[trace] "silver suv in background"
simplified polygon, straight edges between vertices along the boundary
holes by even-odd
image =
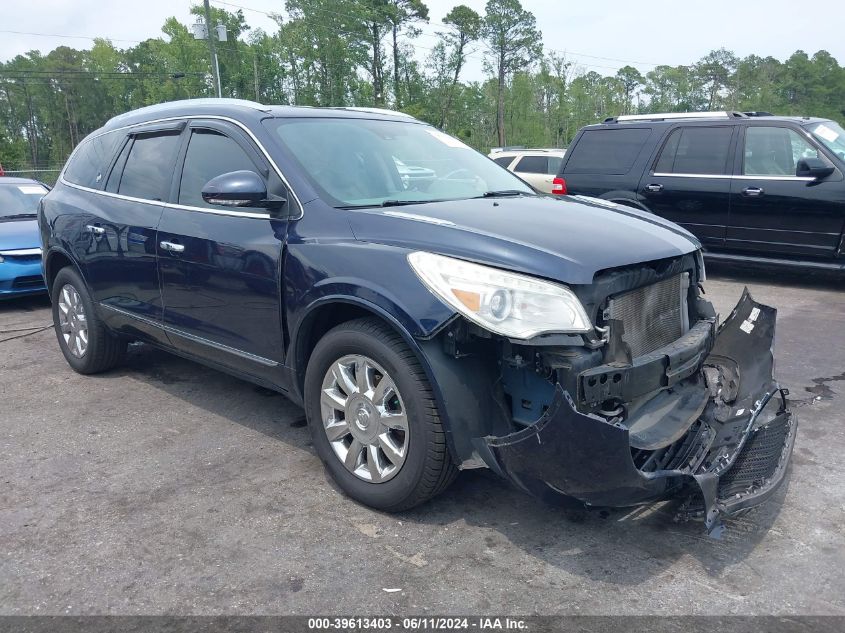
[[[540,191],[547,193],[553,193],[553,179],[557,174],[566,151],[565,149],[536,149],[514,148],[493,148],[488,156],[496,163],[514,173]]]

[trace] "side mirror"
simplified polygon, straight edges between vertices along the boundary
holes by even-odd
[[[257,207],[272,208],[281,206],[287,201],[276,196],[268,197],[266,186],[262,178],[254,172],[249,170],[241,170],[223,174],[212,179],[205,184],[202,189],[202,197],[205,202],[215,205],[241,207]]]
[[[800,159],[797,164],[796,171],[796,176],[801,177],[810,177],[819,180],[827,177],[834,173],[835,168],[827,164],[822,159],[809,157]]]

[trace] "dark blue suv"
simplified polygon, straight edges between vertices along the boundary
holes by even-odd
[[[230,100],[195,100],[150,107],[118,116],[80,143],[39,211],[45,278],[51,293],[57,339],[70,366],[82,373],[105,371],[119,363],[130,340],[153,344],[281,392],[304,406],[318,455],[345,492],[362,502],[385,511],[409,508],[444,490],[460,469],[488,467],[535,495],[567,495],[590,505],[629,506],[671,495],[689,496],[684,512],[702,517],[711,528],[719,517],[764,500],[782,481],[797,428],[771,373],[775,311],[745,296],[723,324],[700,293],[704,272],[698,241],[669,221],[602,200],[546,197],[465,144],[409,116],[377,110],[282,107]]]

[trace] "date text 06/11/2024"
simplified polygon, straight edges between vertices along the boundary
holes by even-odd
[[[528,630],[527,624],[524,619],[505,617],[405,617],[401,618],[383,617],[317,617],[308,619],[308,630],[343,630],[382,631],[395,630],[399,631],[452,630]]]

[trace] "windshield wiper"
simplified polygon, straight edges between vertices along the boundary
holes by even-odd
[[[356,205],[347,205],[335,207],[341,209],[350,210],[371,208],[388,207],[424,204],[437,202],[441,202],[444,200],[405,200],[389,199],[379,203]]]
[[[404,200],[390,199],[382,202],[379,206],[384,207],[403,206],[408,205],[423,204],[437,201],[435,200]]]
[[[20,214],[16,214],[0,216],[0,220],[12,219],[16,219],[31,218],[37,217],[37,213],[22,213]]]
[[[488,191],[477,197],[480,198],[508,197],[515,196],[530,195],[528,196],[536,195],[532,193],[520,190],[501,190],[495,191]]]

